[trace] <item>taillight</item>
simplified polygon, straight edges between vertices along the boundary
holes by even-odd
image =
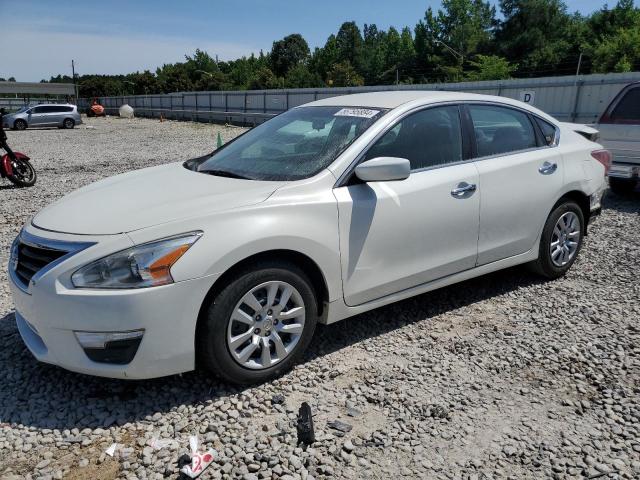
[[[610,151],[603,149],[599,150],[591,151],[591,156],[598,161],[604,166],[605,170],[605,176],[608,175],[611,166],[612,160],[612,155]]]

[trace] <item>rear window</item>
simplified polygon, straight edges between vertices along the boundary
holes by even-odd
[[[629,122],[634,121],[640,123],[640,88],[633,88],[626,93],[618,103],[612,112],[610,118],[614,121],[618,121]]]
[[[507,107],[471,104],[469,109],[473,123],[476,138],[478,157],[497,155],[525,150],[536,147],[537,144],[533,126],[527,114]]]

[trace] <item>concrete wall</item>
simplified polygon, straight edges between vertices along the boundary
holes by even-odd
[[[640,72],[626,73],[598,74],[577,77],[573,76],[474,82],[378,86],[342,88],[300,89],[237,91],[188,92],[157,95],[106,97],[100,99],[109,114],[117,114],[118,108],[125,102],[133,107],[137,116],[154,117],[210,122],[223,122],[254,125],[261,122],[290,108],[318,99],[353,93],[387,90],[438,90],[461,91],[502,96],[516,99],[525,100],[560,120],[587,123],[594,122],[617,93],[628,83],[640,81]],[[80,106],[87,106],[89,99],[81,99]]]

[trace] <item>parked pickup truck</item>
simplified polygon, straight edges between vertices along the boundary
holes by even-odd
[[[640,174],[640,82],[636,82],[625,87],[612,101],[594,126],[600,133],[599,142],[613,154],[613,162],[608,174],[610,189],[619,194],[627,194],[635,190]]]

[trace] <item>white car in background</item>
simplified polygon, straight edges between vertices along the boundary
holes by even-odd
[[[12,246],[9,270],[18,328],[25,343],[37,359],[82,373],[121,378],[150,378],[192,370],[198,365],[235,383],[262,382],[290,368],[308,346],[317,323],[330,323],[424,292],[526,262],[549,279],[564,275],[577,258],[591,217],[599,211],[610,153],[534,107],[510,99],[461,93],[397,91],[334,97],[294,108],[251,130],[210,155],[198,159],[140,170],[103,180],[76,191],[40,211],[24,227]]]
[[[627,86],[614,98],[594,127],[600,131],[600,142],[613,153],[613,159],[609,175],[609,186],[615,192],[621,194],[628,194],[634,190],[640,176],[640,81]]]

